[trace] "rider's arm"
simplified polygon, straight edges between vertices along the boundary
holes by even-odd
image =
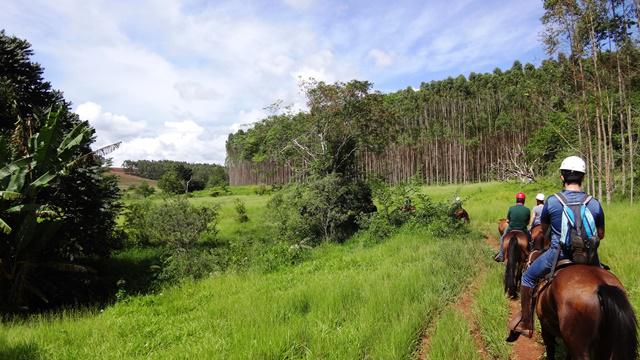
[[[597,214],[597,215],[594,220],[595,220],[595,224],[597,229],[597,233],[600,240],[604,239],[605,233],[605,218],[603,209],[599,202],[598,201],[598,206],[599,208]]]
[[[549,224],[544,222],[541,222],[541,226],[542,236],[538,237],[537,241],[534,244],[534,249],[537,250],[541,250],[544,248],[544,244],[547,232],[549,228]]]

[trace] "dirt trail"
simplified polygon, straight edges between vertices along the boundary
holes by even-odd
[[[467,287],[462,294],[452,306],[462,314],[467,321],[478,352],[482,359],[487,360],[491,358],[487,351],[474,316],[472,311],[475,297],[478,290],[484,282],[486,275],[484,272],[480,272]],[[429,351],[430,343],[430,335],[435,329],[437,323],[437,319],[432,326],[422,335],[420,351],[418,359],[424,360]]]
[[[521,336],[514,344],[512,354],[512,359],[523,360],[537,360],[542,358],[545,350],[543,345],[541,343],[540,335],[536,331],[531,339]],[[514,300],[509,300],[509,318],[510,318],[520,311],[520,302],[518,298]],[[486,243],[496,251],[498,248],[498,238],[487,234]],[[505,325],[505,338],[507,334]]]

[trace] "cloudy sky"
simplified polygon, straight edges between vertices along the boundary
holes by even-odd
[[[116,166],[126,159],[165,159],[223,163],[225,156],[224,143],[229,133],[261,119],[265,114],[264,108],[277,100],[299,107],[305,104],[298,87],[299,80],[311,77],[326,81],[371,80],[378,91],[393,91],[436,79],[509,67],[515,59],[538,64],[544,57],[539,41],[542,0],[320,1],[316,0],[246,1],[200,1],[158,0],[138,1],[4,0],[0,14],[0,25],[6,32],[29,40],[35,51],[35,60],[45,68],[45,78],[64,93],[82,119],[89,121],[97,129],[97,146],[123,141],[122,147],[112,154]]]

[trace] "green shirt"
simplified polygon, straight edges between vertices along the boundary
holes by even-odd
[[[515,205],[510,207],[508,211],[507,218],[509,221],[509,228],[512,230],[521,230],[526,231],[530,218],[530,209],[522,205]]]

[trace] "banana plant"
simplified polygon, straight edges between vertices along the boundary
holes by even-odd
[[[29,138],[25,154],[16,160],[0,159],[0,170],[0,239],[5,238],[0,243],[0,301],[10,305],[22,303],[28,294],[36,296],[46,302],[46,297],[43,291],[34,286],[31,277],[34,272],[44,267],[57,268],[78,269],[75,265],[50,262],[41,256],[47,245],[55,236],[60,224],[60,211],[51,205],[38,203],[38,194],[51,188],[59,176],[66,174],[74,167],[78,165],[78,159],[83,156],[78,150],[90,142],[93,131],[86,123],[80,123],[71,130],[65,133],[59,120],[60,112],[48,111],[41,129]]]

